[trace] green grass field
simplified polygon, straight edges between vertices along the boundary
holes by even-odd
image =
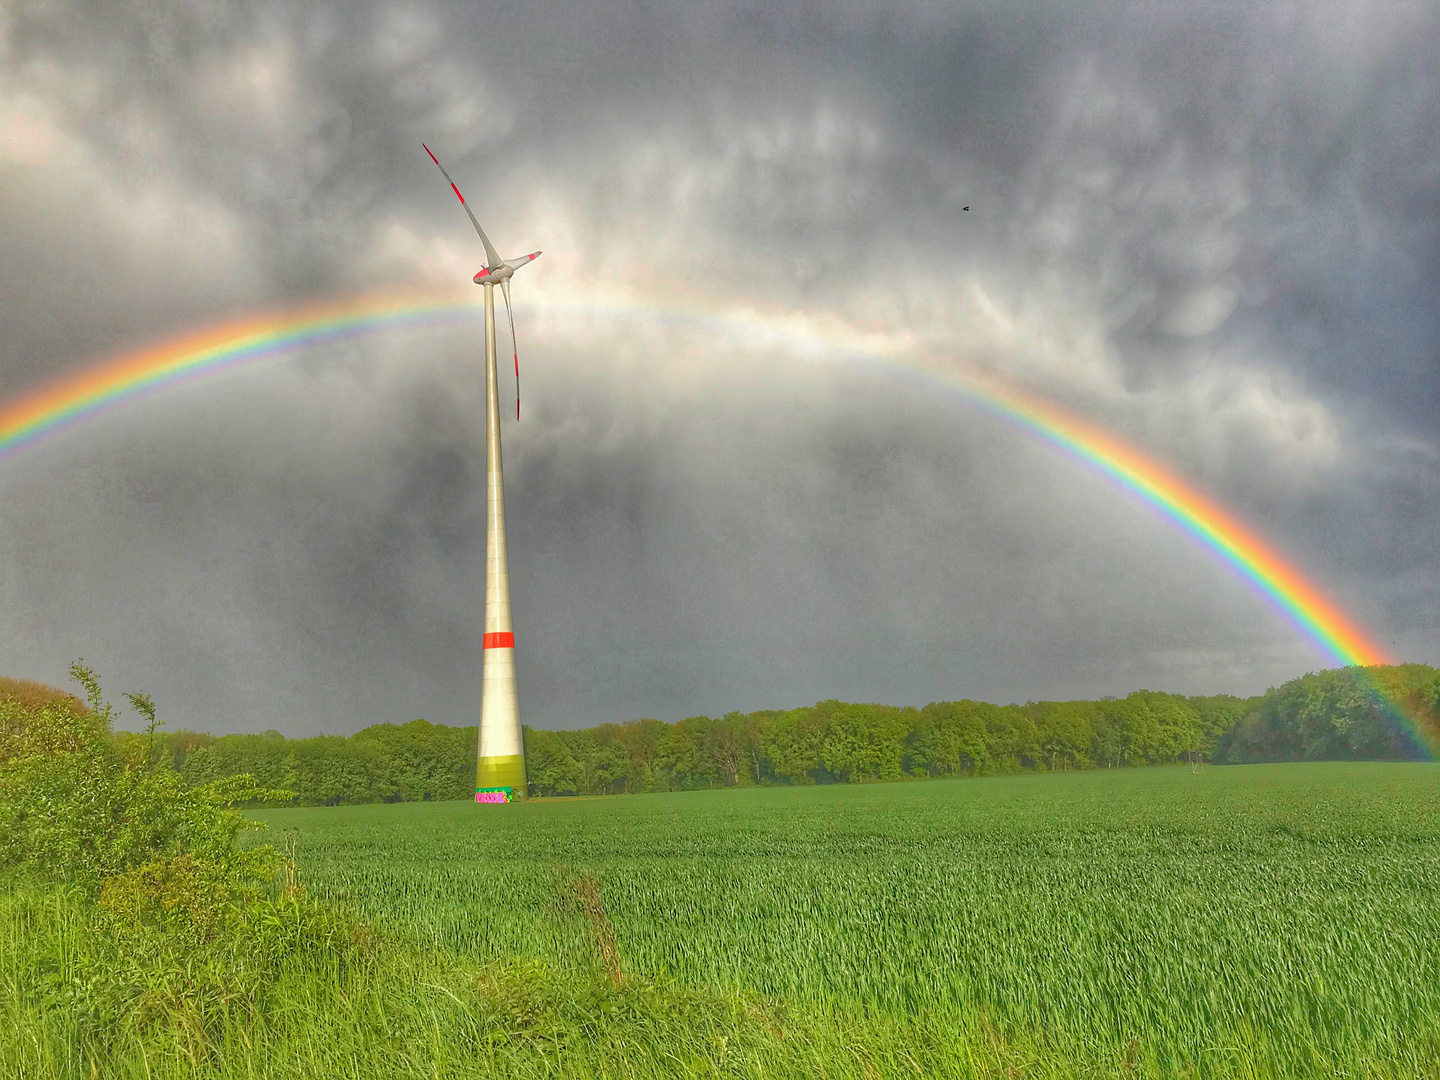
[[[1432,764],[1338,764],[1114,770],[944,782],[703,792],[479,807],[469,803],[405,804],[258,812],[275,843],[296,827],[302,883],[404,939],[483,962],[521,958],[589,980],[610,975],[717,993],[751,992],[809,1023],[889,1025],[926,1034],[925,1060],[990,1039],[1008,1046],[1015,1075],[1440,1076],[1440,768]]]

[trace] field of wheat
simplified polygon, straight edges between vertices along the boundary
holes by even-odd
[[[1432,764],[1329,764],[1116,770],[928,783],[718,791],[483,807],[468,803],[405,804],[260,812],[273,843],[292,831],[302,884],[389,930],[481,959],[528,957],[556,968],[755,992],[804,1012],[985,1029],[1074,1063],[1131,1061],[1166,1075],[1440,1075],[1440,768]]]

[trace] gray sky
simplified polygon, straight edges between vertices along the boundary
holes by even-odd
[[[916,704],[954,697],[1007,701],[1157,690],[1251,693],[1329,663],[1317,647],[1177,528],[1107,480],[949,389],[944,372],[992,371],[1133,441],[1249,522],[1398,659],[1440,663],[1440,76],[1440,15],[1432,4],[786,4],[524,5],[0,2],[0,397],[219,318],[278,304],[398,287],[462,295],[484,254],[420,142],[439,153],[502,251],[545,250],[515,281],[526,418],[503,429],[522,720],[540,728],[797,705],[828,697]],[[65,684],[69,661],[84,656],[110,691],[148,690],[173,727],[344,733],[378,721],[474,722],[478,714],[483,567],[483,392],[477,328],[413,329],[315,348],[161,391],[0,461],[0,673]],[[889,363],[858,361],[804,328],[885,351]],[[636,305],[721,314],[720,320],[637,316]],[[748,308],[794,331],[757,332]],[[941,377],[913,373],[922,353]]]

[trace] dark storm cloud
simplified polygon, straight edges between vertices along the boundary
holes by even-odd
[[[526,297],[695,294],[840,318],[882,341],[913,340],[953,365],[993,368],[1130,435],[1252,520],[1405,657],[1438,661],[1440,133],[1433,66],[1440,20],[1423,5],[1370,10],[1169,6],[616,5],[571,7],[53,4],[10,11],[0,22],[0,392],[231,310],[399,281],[455,282],[478,266],[478,247],[418,141],[438,150],[505,252],[531,243],[547,256],[517,282],[528,417],[505,431],[509,524],[524,717],[541,726],[792,704],[829,696],[916,702],[959,695],[997,699],[1118,692],[1137,686],[1252,691],[1321,662],[1279,617],[1156,518],[1074,464],[921,384],[705,329],[610,320],[575,326],[527,311]],[[0,586],[11,621],[0,648],[4,670],[58,680],[73,655],[157,696],[173,720],[204,727],[348,730],[381,719],[473,720],[477,692],[484,456],[472,331],[399,335],[320,351],[162,396],[5,463]]]

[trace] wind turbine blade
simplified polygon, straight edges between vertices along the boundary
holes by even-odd
[[[423,142],[422,146],[440,170],[464,208],[481,240],[486,252],[488,266],[492,269],[497,269],[503,262],[460,192],[457,186],[432,152],[428,148]]]
[[[516,340],[514,323],[510,295],[510,283],[508,279],[501,282],[512,338],[512,347],[514,363],[516,386],[516,399],[517,423],[520,418],[520,392],[518,358],[518,344]]]

